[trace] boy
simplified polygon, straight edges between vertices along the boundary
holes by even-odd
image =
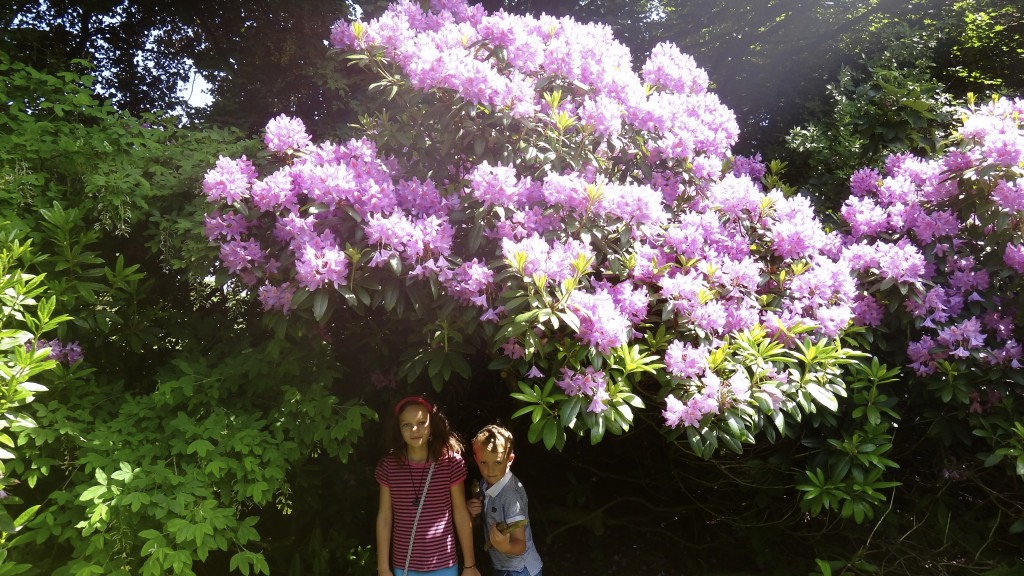
[[[542,561],[534,545],[529,519],[527,495],[522,484],[508,469],[514,458],[512,434],[505,428],[495,425],[490,425],[483,428],[472,440],[473,456],[483,479],[481,484],[482,496],[469,501],[469,510],[473,517],[484,511],[485,548],[489,551],[495,576],[542,576]]]

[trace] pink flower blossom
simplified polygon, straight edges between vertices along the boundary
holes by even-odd
[[[292,299],[296,291],[294,287],[289,285],[278,286],[267,284],[260,287],[258,292],[258,296],[265,310],[274,310],[279,311],[286,316],[290,314]]]
[[[1019,273],[1024,273],[1024,245],[1020,244],[1007,244],[1003,256],[1003,261],[1014,270]]]
[[[862,295],[857,298],[853,307],[854,319],[855,325],[864,326],[876,327],[880,325],[884,316],[884,310],[881,304],[874,298],[866,295]]]
[[[251,269],[260,265],[265,261],[266,257],[258,241],[254,240],[248,240],[244,241],[227,241],[220,246],[220,259],[227,269],[233,273]]]
[[[607,389],[606,377],[603,371],[597,370],[589,366],[582,372],[577,372],[565,367],[561,369],[561,378],[555,382],[567,395],[585,397],[591,400],[588,406],[589,412],[602,413],[607,407],[606,402],[611,399]]]
[[[376,371],[372,372],[370,378],[375,389],[382,390],[395,390],[398,384],[396,372],[392,370],[386,372]]]
[[[311,144],[311,140],[301,119],[295,118],[282,114],[269,121],[266,127],[264,142],[268,150],[279,153],[284,154],[305,148]]]
[[[222,201],[227,204],[231,205],[247,197],[249,193],[249,185],[257,176],[256,170],[250,161],[244,156],[236,160],[221,156],[217,161],[214,169],[210,170],[204,177],[203,188],[208,200],[212,202]]]
[[[449,294],[464,303],[470,302],[474,299],[484,295],[492,288],[494,273],[486,264],[475,258],[471,261],[464,263],[449,273],[443,275],[439,278]]]
[[[1017,212],[1024,211],[1024,185],[1019,181],[1008,182],[1005,180],[1000,180],[992,191],[992,197],[1003,210],[1010,212]]]
[[[670,343],[665,353],[665,362],[667,371],[680,378],[692,378],[702,375],[707,368],[708,350],[702,347],[695,347],[688,343],[676,340]]]
[[[514,339],[509,339],[502,345],[501,350],[504,355],[514,360],[525,358],[526,354],[524,347]]]
[[[600,290],[592,294],[579,291],[573,292],[569,300],[569,309],[579,318],[579,328],[578,337],[581,342],[593,347],[603,354],[607,354],[614,348],[625,344],[631,336],[632,328],[630,320],[619,308],[610,294],[606,291]]]
[[[663,42],[655,46],[642,70],[643,78],[649,84],[679,93],[699,94],[704,92],[708,84],[708,74],[698,67],[691,56],[681,53],[674,44]]]
[[[39,350],[45,348],[49,348],[48,359],[56,361],[69,366],[73,365],[82,360],[84,356],[80,343],[78,341],[65,343],[55,338],[50,340],[42,339],[27,343],[24,347],[30,351]]]
[[[709,200],[712,205],[722,211],[725,215],[735,218],[748,217],[758,214],[764,196],[749,178],[739,177],[730,174],[710,186],[708,194]]]
[[[821,227],[808,199],[798,196],[786,198],[776,191],[768,194],[775,204],[774,216],[769,228],[775,254],[783,258],[792,259],[808,256],[825,243],[825,233]]]
[[[880,174],[875,170],[871,168],[863,168],[854,172],[850,180],[850,186],[851,192],[854,197],[862,197],[877,193],[879,189],[882,178]]]

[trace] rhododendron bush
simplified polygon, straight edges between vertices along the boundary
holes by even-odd
[[[965,108],[955,144],[932,160],[904,154],[889,156],[883,172],[866,167],[851,177],[851,195],[840,210],[848,234],[844,237],[847,259],[860,278],[863,291],[855,303],[856,323],[870,328],[881,338],[905,343],[906,366],[945,407],[942,411],[968,422],[974,435],[986,439],[989,451],[982,453],[987,465],[994,465],[1007,456],[1016,475],[1024,476],[1024,429],[1019,404],[1024,377],[1021,372],[1021,274],[1024,270],[1024,229],[1021,218],[1024,208],[1024,100],[997,99],[987,105]]]
[[[410,380],[426,375],[438,386],[454,374],[470,375],[466,354],[482,347],[494,355],[491,365],[518,380],[513,392],[532,419],[530,440],[561,447],[569,430],[597,440],[632,427],[635,409],[646,409],[676,437],[684,431],[692,449],[708,458],[720,448],[738,451],[761,431],[773,440],[807,415],[833,412],[845,390],[843,366],[857,356],[837,340],[852,320],[855,285],[838,235],[825,232],[807,199],[762,186],[765,167],[755,158],[732,157],[730,148],[738,136],[735,117],[708,88],[707,75],[672,44],[659,44],[636,74],[628,49],[614,39],[609,27],[562,19],[491,14],[460,2],[435,2],[427,12],[412,2],[398,2],[373,22],[337,23],[330,42],[375,78],[376,105],[362,119],[362,137],[345,142],[313,142],[300,119],[281,115],[268,123],[264,141],[275,162],[259,168],[247,158],[220,158],[203,185],[215,209],[208,217],[207,236],[220,243],[222,264],[255,292],[269,312],[327,319],[336,306],[377,307],[421,319],[426,329],[404,360],[402,372]]]

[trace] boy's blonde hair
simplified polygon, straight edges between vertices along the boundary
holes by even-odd
[[[505,455],[513,453],[514,443],[513,434],[503,427],[494,424],[483,427],[475,436],[472,441],[472,445],[478,445],[485,450]]]

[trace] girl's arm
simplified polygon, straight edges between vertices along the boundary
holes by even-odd
[[[388,487],[381,485],[378,512],[376,522],[377,564],[377,572],[379,576],[393,576],[391,569],[390,557],[391,534],[393,521],[390,491]]]
[[[460,482],[451,487],[451,497],[455,527],[460,546],[462,550],[464,567],[462,573],[472,576],[480,576],[479,570],[476,565],[475,552],[473,541],[472,519],[466,504],[464,484]]]

